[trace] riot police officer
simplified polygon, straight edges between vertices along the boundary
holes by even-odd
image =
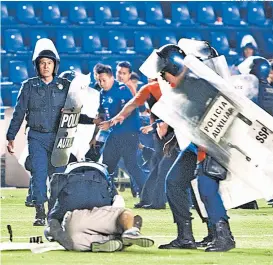
[[[34,226],[41,226],[45,225],[45,213],[44,204],[47,200],[47,189],[46,184],[47,176],[49,176],[57,170],[51,164],[50,159],[58,127],[62,109],[65,103],[66,98],[70,83],[67,79],[57,77],[60,60],[59,56],[55,47],[51,40],[43,38],[37,41],[32,60],[37,76],[29,79],[23,82],[17,101],[13,115],[7,134],[8,145],[7,146],[9,153],[14,154],[14,142],[16,135],[19,130],[26,114],[27,127],[29,128],[28,137],[29,159],[31,178],[32,198],[36,211]]]
[[[169,243],[159,246],[160,249],[194,249],[198,246],[208,246],[207,252],[227,251],[235,247],[235,242],[230,230],[227,214],[220,196],[218,192],[219,186],[219,180],[225,177],[220,174],[218,179],[213,178],[206,172],[198,172],[199,192],[208,214],[209,222],[214,227],[215,237],[210,236],[211,245],[209,247],[208,242],[204,242],[206,245],[196,244],[192,230],[192,220],[188,205],[186,191],[190,186],[190,182],[194,177],[194,173],[197,157],[196,146],[192,145],[186,137],[178,141],[181,151],[179,155],[170,170],[166,179],[166,189],[168,201],[173,214],[174,220],[177,226],[178,234],[177,238]],[[207,82],[194,76],[188,74],[188,69],[183,64],[185,53],[179,46],[170,44],[162,47],[156,52],[157,56],[150,56],[151,60],[155,60],[154,67],[161,75],[164,80],[167,81],[179,97],[179,91],[184,91],[187,96],[188,101],[181,107],[188,117],[196,118],[201,116],[206,108],[206,103],[217,95],[217,90]],[[192,54],[199,54],[196,57],[209,59],[217,56],[217,51],[208,45],[195,45],[199,48]],[[151,70],[151,61],[147,64]]]
[[[251,74],[255,75],[259,80],[258,105],[264,110],[271,115],[273,115],[273,88],[268,81],[268,78],[271,70],[271,66],[269,62],[269,61],[264,58],[260,57],[253,60],[250,73]]]

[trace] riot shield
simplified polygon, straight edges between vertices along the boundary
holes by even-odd
[[[80,116],[82,106],[81,93],[84,89],[89,86],[90,80],[90,75],[84,75],[78,73],[71,83],[69,89],[65,103],[62,113],[59,126],[54,145],[53,151],[51,157],[51,162],[53,166],[58,167],[64,166],[68,164],[69,159],[75,136]]]
[[[213,157],[230,171],[233,176],[240,178],[252,188],[259,191],[262,197],[269,199],[273,197],[273,192],[272,188],[273,184],[272,168],[273,154],[273,118],[254,103],[252,102],[242,94],[237,92],[232,85],[192,55],[185,56],[184,64],[195,75],[190,84],[173,89],[169,89],[169,93],[164,93],[160,99],[154,106],[151,111],[175,129],[176,133],[182,137],[186,137],[199,146],[203,146],[207,151]],[[166,86],[165,80],[160,80],[161,85]]]

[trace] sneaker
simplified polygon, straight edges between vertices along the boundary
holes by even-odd
[[[154,245],[154,241],[153,240],[142,235],[140,233],[139,229],[135,227],[132,228],[127,230],[121,235],[124,246],[137,245],[141,247],[150,247]]]
[[[33,202],[31,201],[25,201],[25,206],[28,207],[34,207],[35,206]]]
[[[45,220],[46,216],[44,206],[43,204],[35,204],[36,215],[35,216],[35,220],[33,224],[33,226],[45,226]]]
[[[134,220],[133,227],[135,227],[139,229],[140,231],[141,229],[143,224],[143,220],[141,216],[140,215],[136,215],[135,217],[134,215]]]
[[[111,252],[120,251],[123,247],[123,245],[121,241],[119,240],[108,240],[110,241],[100,242],[95,242],[91,243],[91,251],[94,252]]]
[[[46,225],[45,218],[36,218],[34,222],[33,221],[33,226],[45,226]]]

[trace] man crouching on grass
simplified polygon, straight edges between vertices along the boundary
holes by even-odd
[[[131,210],[121,207],[119,201],[124,199],[118,195],[112,206],[95,207],[91,210],[87,209],[81,210],[68,211],[65,216],[61,226],[57,219],[52,219],[49,226],[45,231],[46,238],[50,241],[54,240],[61,244],[65,249],[79,251],[104,252],[110,252],[119,251],[126,247],[134,244],[143,247],[149,247],[153,246],[154,242],[152,239],[145,237],[140,234],[140,228],[142,224],[142,218],[139,216],[134,216]]]

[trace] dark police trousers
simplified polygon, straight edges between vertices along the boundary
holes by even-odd
[[[103,152],[103,164],[108,165],[107,169],[110,175],[112,175],[116,168],[121,157],[123,158],[124,162],[126,168],[130,174],[135,180],[140,190],[141,191],[145,182],[146,178],[142,171],[137,163],[137,153],[139,141],[139,137],[137,132],[135,133],[126,133],[116,134],[110,133],[110,134],[106,141]]]
[[[189,199],[187,191],[191,186],[190,182],[195,178],[195,172],[197,155],[191,151],[187,150],[180,152],[175,162],[169,171],[166,182],[167,198],[172,211],[175,223],[180,223],[184,220],[188,220],[191,219],[191,214],[189,208]],[[221,218],[228,220],[227,214],[220,196],[218,192],[219,186],[219,181],[204,174],[203,175],[201,170],[198,170],[198,188],[202,202],[204,203],[208,216],[210,224],[216,224]],[[201,219],[205,221],[201,214],[193,193],[193,201],[196,209]]]
[[[209,221],[212,224],[216,224],[222,218],[226,220],[228,220],[228,218],[227,213],[220,195],[219,194],[218,189],[219,191],[219,180],[210,177],[210,176],[206,175],[202,169],[202,163],[198,164],[198,174],[197,178],[198,182],[198,188],[202,202],[203,202],[206,209],[208,215]]]
[[[174,163],[170,169],[166,178],[166,193],[167,197],[173,216],[175,223],[183,223],[183,221],[191,219],[191,214],[189,205],[189,195],[188,191],[191,186],[191,182],[195,177],[194,173],[196,166],[196,162],[197,158],[196,154],[191,151],[187,150],[185,151],[180,151]]]
[[[141,194],[141,202],[147,205],[151,204],[155,207],[161,207],[166,204],[165,183],[167,175],[170,168],[176,159],[178,153],[174,149],[169,157],[163,155],[163,150],[164,144],[168,141],[161,140],[156,137],[155,136],[154,141],[155,151],[153,155],[152,160],[153,165],[147,180],[146,181]]]
[[[80,172],[64,174],[65,173],[58,174],[54,174],[51,180],[50,185],[49,211],[48,216],[48,222],[53,219],[56,219],[62,222],[64,216],[67,211],[72,211],[76,209],[91,209],[95,207],[100,207],[113,204],[112,203],[113,196],[117,194],[116,192],[109,183],[104,175],[100,171],[93,169],[95,170],[88,170]]]
[[[47,201],[47,188],[46,183],[47,177],[54,173],[57,169],[51,165],[51,154],[53,147],[55,141],[56,135],[55,133],[43,133],[32,130],[30,130],[28,134],[29,164],[31,175],[30,186],[31,184],[31,193],[32,191],[31,197],[35,204],[42,204]]]

